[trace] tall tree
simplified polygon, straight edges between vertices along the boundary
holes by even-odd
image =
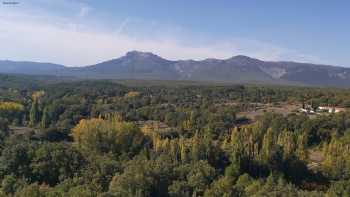
[[[29,124],[31,125],[29,126],[34,126],[38,123],[39,119],[39,114],[38,103],[37,99],[34,99],[32,103],[29,116],[30,120]]]
[[[48,110],[49,109],[45,108],[44,109],[41,120],[40,124],[41,128],[47,128],[49,124],[50,120],[49,113],[48,114]]]

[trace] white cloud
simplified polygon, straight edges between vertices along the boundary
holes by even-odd
[[[140,27],[136,33],[126,31],[126,26],[138,29],[139,24],[133,25],[134,20],[128,18],[121,22],[116,31],[103,30],[90,23],[84,23],[79,19],[75,20],[69,17],[65,17],[53,16],[49,13],[39,12],[35,15],[11,10],[2,10],[0,7],[0,51],[2,51],[0,59],[39,61],[58,63],[75,66],[89,65],[124,55],[127,51],[134,50],[149,51],[169,59],[194,59],[217,58],[226,58],[236,55],[243,54],[262,59],[273,60],[293,60],[314,61],[318,59],[312,56],[303,56],[294,51],[258,41],[247,39],[229,39],[225,38],[219,39],[209,39],[205,42],[200,41],[196,38],[201,36],[192,34],[188,35],[181,35],[176,28],[163,28],[154,22],[150,22],[150,29],[143,29],[147,24]],[[80,8],[78,15],[80,18],[86,16],[90,13],[91,7],[84,5],[80,5],[76,8]],[[148,23],[143,20],[142,23]]]
[[[122,21],[117,30],[117,33],[120,34],[121,34],[126,27],[129,22],[129,20],[131,19],[127,18],[126,19]]]
[[[81,7],[78,15],[79,17],[83,17],[87,16],[92,9],[91,7],[85,5]]]

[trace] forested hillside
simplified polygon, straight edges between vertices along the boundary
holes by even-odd
[[[7,81],[6,85],[0,86],[0,196],[121,196],[170,196],[174,197],[199,196],[213,197],[234,196],[350,196],[350,111],[350,90],[338,89],[268,86],[201,84],[185,82],[172,83],[157,81],[148,82],[126,81],[76,81],[45,83],[32,79],[30,87],[22,88],[20,78],[2,77]],[[301,107],[308,104],[313,108],[320,106],[332,106],[346,109],[338,113],[307,114],[294,110],[279,113],[270,109],[284,109],[289,106]]]

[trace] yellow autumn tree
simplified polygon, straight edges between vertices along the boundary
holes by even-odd
[[[343,178],[345,179],[350,178],[350,134],[348,134],[340,138],[334,137],[333,137],[329,144],[324,145],[323,155],[325,156],[323,163],[322,161],[322,167],[324,171],[325,172],[326,172],[328,176],[332,177],[335,179],[339,179]]]
[[[42,91],[36,91],[32,93],[32,98],[33,100],[37,100],[44,96],[45,94],[45,92],[41,90]]]
[[[22,104],[13,102],[0,102],[0,111],[22,111],[24,110],[24,106]]]
[[[22,104],[14,102],[0,102],[0,118],[2,118],[6,119],[11,122],[14,120],[21,121],[22,117],[24,113],[24,107]]]
[[[79,148],[91,152],[108,153],[110,152],[116,154],[135,154],[147,143],[147,139],[140,130],[135,124],[126,122],[122,122],[116,119],[112,118],[107,120],[99,118],[95,118],[93,119],[84,119],[79,122],[79,124],[74,127],[72,131],[72,135]]]
[[[269,158],[274,145],[274,141],[273,132],[271,128],[269,128],[265,134],[263,138],[262,144],[261,155],[261,159],[264,161],[268,161],[268,157]]]
[[[283,155],[285,159],[289,157],[290,156],[295,153],[297,147],[297,143],[296,142],[295,137],[292,132],[285,130],[279,134],[277,140],[277,144],[281,146],[283,149]]]
[[[131,91],[126,94],[125,95],[126,98],[131,98],[138,97],[140,94],[140,92],[135,91]]]

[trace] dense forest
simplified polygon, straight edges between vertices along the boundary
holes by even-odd
[[[199,196],[214,197],[233,196],[350,196],[350,111],[317,115],[311,115],[294,111],[284,114],[275,113],[267,110],[253,119],[243,116],[241,112],[254,111],[258,105],[302,105],[309,104],[313,107],[323,105],[341,107],[347,109],[350,105],[350,90],[300,87],[186,83],[178,82],[142,82],[96,80],[84,81],[58,81],[32,80],[0,76],[2,82],[0,86],[0,196],[94,196],[115,197],[168,196],[174,197]]]

